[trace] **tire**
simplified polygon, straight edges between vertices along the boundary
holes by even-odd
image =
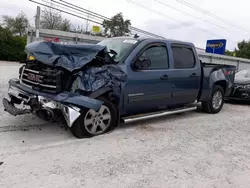
[[[224,100],[225,96],[224,95],[224,91],[222,87],[218,85],[215,85],[212,90],[212,92],[209,98],[209,101],[203,101],[202,103],[202,107],[203,111],[211,114],[215,114],[221,111],[222,108],[224,104]]]
[[[99,113],[91,109],[83,109],[80,116],[74,123],[70,129],[72,133],[75,137],[80,139],[83,138],[88,138],[106,133],[113,130],[116,124],[117,120],[117,110],[115,106],[111,101],[104,97],[100,97],[96,99],[103,101],[104,102],[99,111],[99,112],[103,111],[103,115],[99,115]],[[106,119],[109,117],[108,114],[110,115],[110,119]],[[105,124],[105,128],[104,126],[103,124]]]

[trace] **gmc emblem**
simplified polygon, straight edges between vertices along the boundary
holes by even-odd
[[[40,83],[42,83],[42,78],[44,77],[40,75],[36,75],[32,73],[28,73],[28,74],[27,78],[32,81]]]

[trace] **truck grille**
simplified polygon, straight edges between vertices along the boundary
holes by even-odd
[[[39,91],[51,93],[57,93],[61,92],[63,88],[62,89],[63,83],[62,84],[63,76],[63,71],[61,70],[57,70],[57,69],[46,66],[29,66],[25,65],[27,66],[23,66],[20,72],[20,83],[28,86],[33,88],[32,89]]]

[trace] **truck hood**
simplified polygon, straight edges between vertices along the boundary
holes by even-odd
[[[235,74],[235,82],[233,83],[242,85],[246,84],[250,84],[250,70],[245,69],[247,70],[242,70]]]
[[[92,61],[98,54],[102,54],[103,58],[107,55],[110,57],[108,54],[105,46],[96,45],[92,44],[86,44],[88,45],[82,44],[68,45],[50,42],[44,41],[35,41],[37,42],[33,42],[26,45],[25,50],[27,54],[31,55],[37,60],[44,64],[45,64],[57,67],[62,67],[66,69],[71,72],[75,70],[80,69],[84,66]]]
[[[246,84],[250,84],[250,78],[239,77],[235,77],[235,82],[233,83],[242,85]]]

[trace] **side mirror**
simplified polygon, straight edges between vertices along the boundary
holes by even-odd
[[[141,69],[147,68],[151,66],[151,62],[148,58],[144,57],[139,57],[135,62],[134,66],[136,67],[134,68]]]

